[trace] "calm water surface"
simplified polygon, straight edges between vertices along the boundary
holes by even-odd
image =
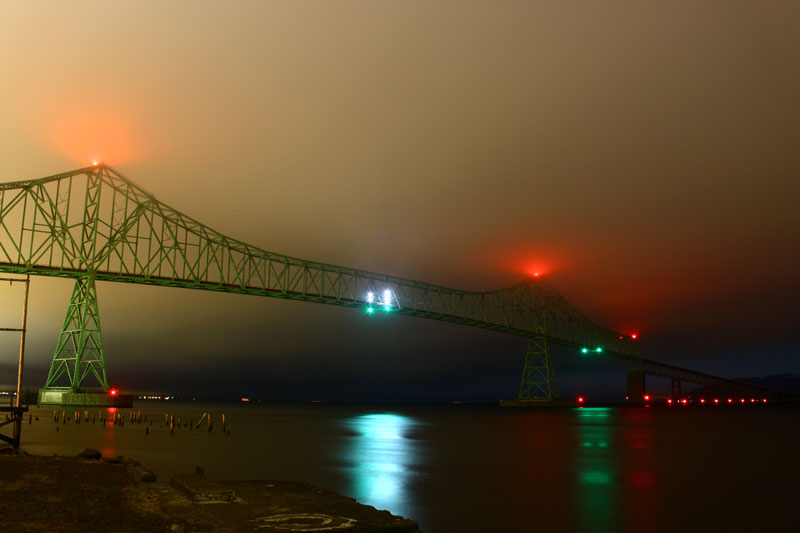
[[[346,494],[366,504],[417,520],[425,532],[562,531],[799,531],[800,462],[797,458],[800,409],[771,407],[665,408],[592,408],[531,411],[469,406],[422,407],[312,406],[285,407],[256,404],[205,404],[197,402],[140,402],[134,407],[154,422],[146,436],[145,426],[126,422],[125,427],[71,422],[56,425],[52,420],[52,409],[32,408],[32,414],[41,419],[23,428],[23,450],[37,454],[75,454],[86,448],[98,448],[106,456],[132,456],[157,472],[160,480],[204,466],[206,474],[217,479],[283,479],[306,482]],[[196,421],[205,410],[213,415],[214,431],[181,429],[170,435],[164,414]],[[221,433],[221,413],[225,413],[230,436]]]

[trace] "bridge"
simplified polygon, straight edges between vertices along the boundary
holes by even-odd
[[[55,401],[65,394],[80,395],[109,393],[96,288],[96,281],[120,282],[264,296],[354,308],[369,313],[388,312],[499,331],[528,339],[518,400],[522,403],[548,402],[560,399],[548,345],[555,344],[622,360],[629,364],[629,395],[633,401],[642,401],[645,373],[671,379],[674,386],[686,382],[724,388],[746,395],[786,400],[785,393],[647,359],[637,352],[635,339],[593,323],[565,300],[547,279],[531,278],[504,289],[482,292],[466,291],[377,273],[296,258],[268,251],[221,234],[162,202],[111,167],[100,164],[47,177],[0,184],[0,272],[71,278],[76,281],[42,395]]]

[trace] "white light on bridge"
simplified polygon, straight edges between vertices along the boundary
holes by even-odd
[[[374,299],[374,293],[372,292],[368,292],[366,296],[366,299],[369,304],[373,303]]]
[[[383,295],[383,304],[386,306],[391,306],[392,295],[392,291],[388,289],[385,289]]]

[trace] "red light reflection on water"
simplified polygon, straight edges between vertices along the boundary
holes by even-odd
[[[627,530],[640,529],[642,524],[651,523],[659,511],[658,480],[654,464],[653,435],[653,412],[647,410],[623,411],[624,419],[619,427],[620,435],[620,444],[621,470],[625,472],[621,485],[621,500],[626,502],[624,517],[628,525]]]
[[[655,487],[655,476],[653,472],[648,470],[641,470],[639,471],[633,471],[629,474],[628,479],[631,485],[638,488],[651,488]]]
[[[116,432],[117,428],[114,427],[114,418],[119,409],[115,407],[108,407],[106,410],[104,428],[102,439],[102,446],[100,450],[103,457],[117,457],[117,452],[115,443],[116,437]]]

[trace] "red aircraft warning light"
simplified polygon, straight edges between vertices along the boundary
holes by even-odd
[[[713,400],[715,404],[718,404],[719,403],[719,399],[717,398],[716,398]]]
[[[745,403],[745,399],[743,398],[741,398],[740,401],[740,403],[744,404]]]
[[[577,399],[577,401],[579,404],[583,404],[585,400],[583,396],[579,396]]]
[[[673,401],[672,399],[668,399],[667,402],[668,405],[672,405]]]
[[[686,400],[685,398],[681,400],[681,402],[683,405],[687,405],[687,398]]]
[[[644,395],[643,397],[644,401],[650,401],[650,396],[648,395]]]
[[[705,399],[703,398],[701,398],[700,401],[701,404],[704,404],[705,403]]]
[[[110,391],[110,393],[112,396],[116,396],[118,391],[117,390],[112,388]]]
[[[733,400],[730,398],[728,398],[728,403],[731,404]]]
[[[631,336],[632,339],[635,340],[637,339],[638,335],[637,333],[632,333]]]
[[[763,400],[763,403],[767,403],[767,399],[765,397]]]

